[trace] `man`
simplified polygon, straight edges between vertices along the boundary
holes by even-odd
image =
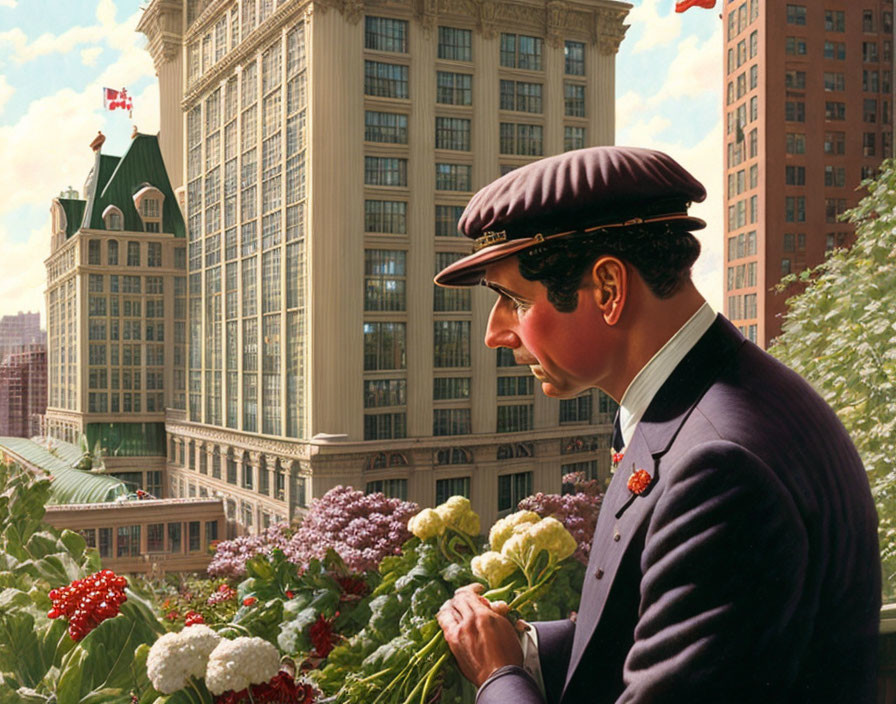
[[[705,198],[703,186],[666,154],[642,149],[598,147],[541,160],[505,175],[476,194],[461,217],[460,230],[476,241],[477,251],[438,273],[435,283],[455,286],[482,283],[498,292],[484,340],[489,347],[510,347],[518,363],[529,365],[548,396],[569,397],[596,386],[620,402],[616,440],[626,448],[602,504],[577,620],[533,624],[538,655],[531,666],[511,623],[472,589],[461,590],[440,610],[439,621],[464,674],[479,687],[479,704],[646,702],[874,702],[880,583],[876,515],[861,460],[833,412],[802,379],[745,339],[721,316],[714,316],[689,277],[700,247],[690,231],[706,225],[686,213],[690,202]]]

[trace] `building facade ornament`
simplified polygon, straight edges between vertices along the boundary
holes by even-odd
[[[594,39],[601,54],[609,56],[616,54],[629,26],[624,21],[627,14],[627,10],[599,9],[594,12]]]
[[[156,71],[160,71],[162,65],[176,58],[180,52],[182,47],[181,29],[182,25],[182,3],[177,0],[154,0],[144,12],[136,28],[148,38],[148,49],[153,59]]]

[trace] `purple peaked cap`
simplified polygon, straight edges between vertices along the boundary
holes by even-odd
[[[670,228],[689,231],[705,228],[705,221],[687,214],[690,203],[704,201],[706,189],[687,171],[667,154],[653,150],[629,147],[593,147],[539,160],[514,170],[479,190],[465,208],[458,225],[459,232],[474,241],[474,253],[454,262],[436,275],[434,283],[445,286],[469,286],[478,284],[486,267],[492,263],[553,239],[579,236],[600,231],[635,226],[656,226],[657,238]]]

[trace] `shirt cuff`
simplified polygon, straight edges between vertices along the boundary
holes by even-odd
[[[520,642],[523,654],[523,669],[527,672],[537,685],[543,696],[546,696],[540,662],[538,642],[538,634],[537,629],[527,623],[527,630],[520,633]]]

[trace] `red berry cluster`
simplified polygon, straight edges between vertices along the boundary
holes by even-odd
[[[128,583],[125,577],[116,575],[113,571],[106,569],[80,580],[75,580],[66,586],[51,590],[48,595],[52,602],[53,606],[48,613],[49,618],[65,617],[69,622],[68,632],[73,641],[79,641],[103,621],[118,614],[122,603],[128,599],[124,591]]]
[[[277,675],[268,682],[261,684],[255,684],[239,692],[229,691],[215,698],[215,704],[248,704],[252,701],[256,704],[312,704],[315,700],[315,692],[311,685],[304,683],[297,683],[290,674],[281,670]]]

